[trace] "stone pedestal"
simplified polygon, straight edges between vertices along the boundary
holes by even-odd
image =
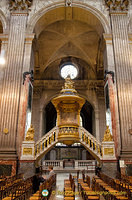
[[[20,163],[19,173],[23,173],[24,175],[23,174],[24,179],[26,179],[33,176],[34,174],[35,176],[35,162],[30,160],[24,161],[21,160]]]
[[[110,141],[106,142],[102,142],[102,153],[103,157],[102,155],[103,161],[106,160],[116,160],[115,152],[115,148],[114,141]]]
[[[24,178],[26,179],[34,175],[35,173],[35,158],[34,154],[35,146],[35,142],[33,141],[23,141],[22,146],[22,151],[20,161],[20,166],[19,173],[23,173],[24,174]]]
[[[117,160],[115,154],[115,148],[114,141],[108,141],[106,142],[102,142],[102,167],[101,171],[107,175],[111,177],[114,177],[115,178],[117,174]]]
[[[101,171],[102,172],[111,177],[116,178],[117,174],[117,171],[118,165],[117,161],[103,161]]]
[[[35,142],[33,141],[23,141],[22,146],[22,151],[20,160],[35,160],[34,152],[35,150]]]

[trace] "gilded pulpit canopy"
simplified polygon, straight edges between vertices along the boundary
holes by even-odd
[[[74,83],[71,79],[70,76],[67,76],[67,78],[65,80],[64,86],[60,92],[60,94],[52,100],[52,102],[55,107],[57,111],[57,125],[59,128],[58,140],[61,142],[63,142],[65,144],[70,145],[78,141],[79,141],[79,135],[78,128],[80,125],[80,113],[81,109],[85,102],[85,99],[81,97],[78,95],[76,89],[75,91]]]

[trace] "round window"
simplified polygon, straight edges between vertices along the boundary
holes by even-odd
[[[68,75],[69,75],[71,79],[72,79],[76,78],[78,74],[78,70],[76,66],[70,63],[71,64],[64,64],[61,68],[61,72],[60,70],[61,76],[61,77],[65,79]]]

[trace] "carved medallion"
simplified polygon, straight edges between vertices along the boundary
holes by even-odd
[[[9,132],[9,131],[6,127],[3,131],[4,134],[8,134]]]

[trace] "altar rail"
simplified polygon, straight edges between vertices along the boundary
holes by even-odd
[[[52,165],[54,167],[62,167],[63,165],[63,160],[45,160],[43,163],[43,167],[46,167]]]
[[[96,161],[94,160],[75,160],[75,169],[79,169],[77,168],[81,169],[92,170],[94,171],[96,166]],[[44,161],[43,162],[43,167],[42,167],[43,169],[48,168],[49,165],[51,165],[55,168],[57,169],[58,168],[63,168],[63,164],[64,160],[53,160],[55,161],[51,160],[46,160]]]
[[[83,169],[95,171],[96,163],[96,161],[92,160],[75,160],[75,168]]]

